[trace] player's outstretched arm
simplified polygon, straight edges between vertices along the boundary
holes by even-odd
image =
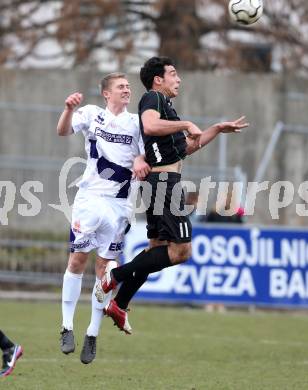
[[[69,135],[73,133],[72,124],[72,118],[74,110],[82,101],[83,100],[83,96],[81,93],[77,92],[68,96],[66,100],[65,101],[65,108],[60,117],[58,123],[57,128],[57,132],[59,136],[65,136]]]
[[[245,119],[245,115],[233,121],[228,121],[215,124],[204,131],[203,132],[199,139],[195,139],[187,138],[187,146],[186,150],[187,156],[199,150],[210,142],[220,133],[241,133],[242,129],[248,127],[249,123]]]

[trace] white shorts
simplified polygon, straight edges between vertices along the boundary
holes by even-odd
[[[79,191],[76,196],[73,207],[72,216],[71,235],[70,239],[71,243],[71,252],[82,252],[87,253],[96,248],[98,256],[108,259],[116,259],[122,253],[124,244],[124,236],[130,226],[130,222],[132,213],[132,208],[129,202],[125,199],[120,199],[109,197],[100,196],[92,193]]]

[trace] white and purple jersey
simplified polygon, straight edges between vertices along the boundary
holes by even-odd
[[[87,155],[87,165],[82,180],[76,185],[81,189],[94,191],[104,196],[111,196],[117,198],[127,198],[130,186],[134,158],[139,155],[144,153],[144,149],[142,137],[139,128],[139,122],[138,115],[129,113],[126,110],[117,116],[110,112],[108,108],[104,109],[94,105],[87,105],[78,109],[73,115],[72,122],[72,127],[75,134],[81,130],[85,138],[85,148]]]

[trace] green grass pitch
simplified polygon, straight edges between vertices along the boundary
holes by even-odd
[[[117,330],[110,319],[104,319],[102,329],[98,341],[97,358],[91,365],[84,365],[78,360],[90,314],[90,305],[80,304],[77,308],[75,320],[75,337],[77,341],[77,349],[74,354],[66,356],[59,351],[59,337],[61,308],[59,303],[0,301],[0,327],[10,337],[24,346],[24,355],[18,362],[12,375],[6,378],[0,378],[0,389],[41,390],[47,389],[64,390],[68,389],[77,390],[229,390],[295,390],[308,389],[308,316],[304,313],[297,314],[287,313],[257,313],[228,312],[224,314],[208,313],[200,309],[132,305],[129,319],[135,333],[130,337]]]

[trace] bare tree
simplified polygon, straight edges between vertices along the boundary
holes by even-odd
[[[259,23],[247,27],[231,24],[227,16],[227,0],[54,0],[2,0],[0,4],[0,64],[23,64],[25,59],[31,58],[48,61],[66,60],[68,66],[75,66],[97,62],[109,55],[118,60],[120,65],[126,65],[133,57],[139,63],[152,54],[168,55],[175,59],[179,68],[187,69],[239,68],[243,70],[263,70],[269,67],[273,56],[278,69],[307,71],[308,37],[306,33],[308,24],[308,0],[266,0],[264,14]],[[46,51],[46,43],[50,44]]]

